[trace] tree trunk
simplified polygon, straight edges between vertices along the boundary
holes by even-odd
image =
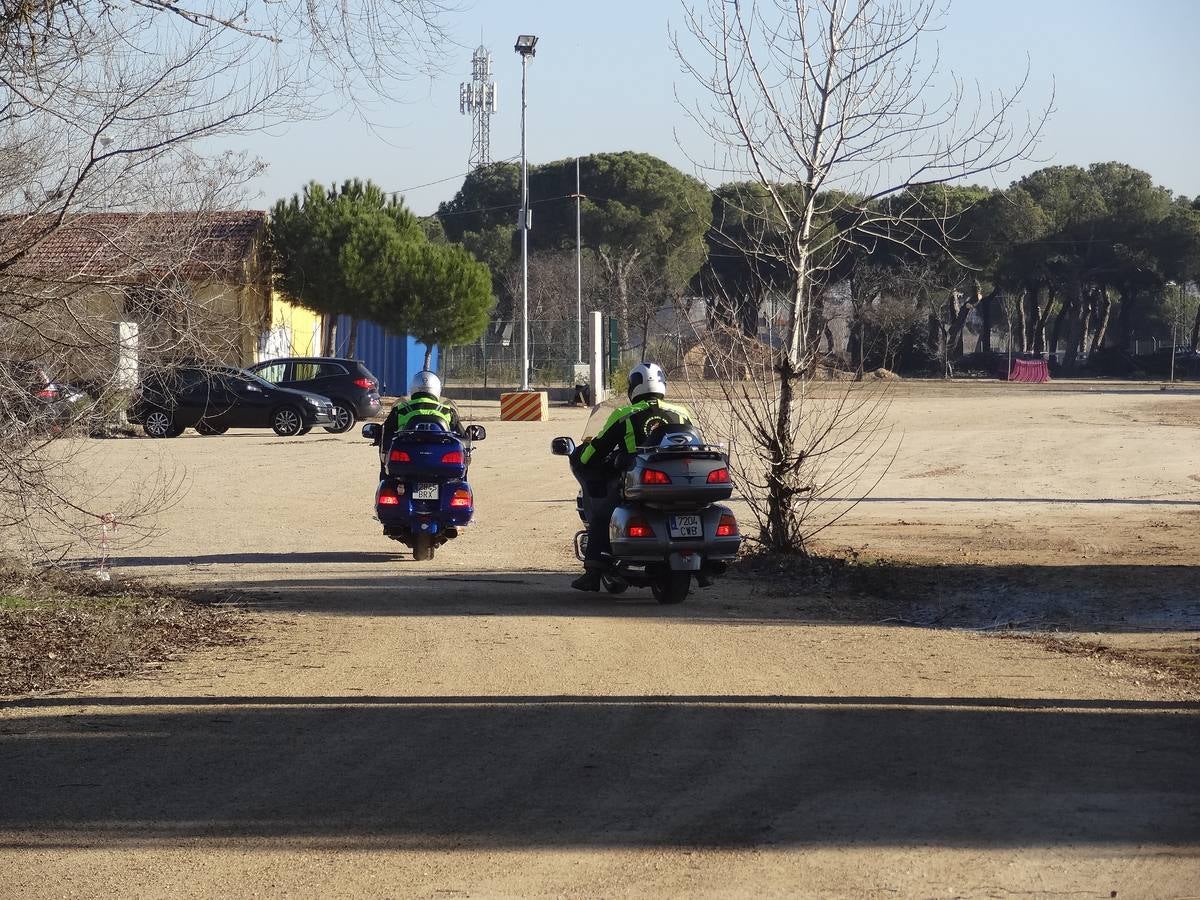
[[[1097,318],[1096,301],[1096,295],[1092,294],[1087,297],[1087,301],[1084,306],[1082,319],[1080,325],[1078,339],[1072,349],[1076,362],[1085,355],[1092,339],[1092,331]]]
[[[427,371],[431,370],[432,354],[434,345],[431,343],[425,345],[424,359],[423,364],[423,369]]]
[[[1198,306],[1191,332],[1190,345],[1193,352],[1200,350],[1200,306]]]
[[[1036,287],[1030,285],[1021,290],[1021,300],[1016,307],[1017,316],[1021,334],[1021,353],[1030,353],[1030,345],[1033,335],[1030,312],[1033,311],[1033,318],[1037,317],[1038,296]]]
[[[1040,290],[1035,288],[1032,294],[1034,313],[1032,342],[1031,352],[1035,354],[1042,354],[1046,352],[1047,324],[1053,308],[1056,295],[1052,287],[1046,286],[1046,302],[1044,308],[1040,304]]]
[[[1121,305],[1118,320],[1118,329],[1122,349],[1131,352],[1135,352],[1133,345],[1133,311],[1136,293],[1126,285],[1121,285],[1118,290]]]
[[[325,314],[322,318],[322,332],[321,355],[325,357],[333,356],[334,350],[334,344],[336,337],[336,317]]]
[[[960,303],[956,295],[952,295],[951,299],[948,304],[954,315],[951,325],[949,341],[950,358],[957,361],[961,359],[965,352],[964,339],[966,324],[972,310],[977,308],[985,303],[981,286],[977,280],[973,280],[972,298],[964,303]]]
[[[849,327],[849,349],[851,363],[860,378],[865,367],[864,326],[861,311],[856,309]]]
[[[1076,313],[1076,304],[1068,299],[1062,305],[1059,313],[1055,318],[1048,346],[1050,354],[1056,354],[1064,333],[1064,329],[1068,324],[1068,320]],[[1066,333],[1071,333],[1068,326]]]
[[[359,322],[357,318],[350,319],[350,326],[347,343],[346,356],[350,358],[354,358],[356,353]]]
[[[1102,285],[1099,289],[1100,293],[1100,303],[1097,315],[1097,324],[1090,348],[1089,353],[1094,353],[1099,349],[1103,349],[1106,341],[1108,328],[1110,323],[1112,302],[1107,287]]]
[[[778,406],[776,414],[775,432],[767,478],[767,508],[761,540],[768,549],[779,552],[804,551],[803,546],[796,543],[800,537],[793,500],[794,492],[792,488],[800,467],[794,459],[793,424],[796,403],[795,388],[802,375],[793,366],[788,355],[780,354],[779,375],[780,381]]]
[[[1074,373],[1076,366],[1077,353],[1083,339],[1083,332],[1087,317],[1087,300],[1084,296],[1082,282],[1076,277],[1072,277],[1068,282],[1067,289],[1068,293],[1063,297],[1060,314],[1057,318],[1055,329],[1055,342],[1050,348],[1051,352],[1057,353],[1059,340],[1065,343],[1061,366],[1064,373]]]
[[[1001,297],[999,289],[994,287],[992,291],[980,304],[981,327],[980,339],[977,348],[979,353],[992,354],[992,338],[993,314],[996,300]]]

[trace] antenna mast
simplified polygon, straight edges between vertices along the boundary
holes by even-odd
[[[482,44],[472,54],[472,81],[460,83],[460,113],[472,117],[472,141],[467,167],[472,171],[481,166],[489,165],[491,161],[490,146],[490,118],[497,110],[497,86],[492,78],[492,55]]]

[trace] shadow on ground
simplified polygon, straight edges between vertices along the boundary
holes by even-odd
[[[412,562],[411,554],[398,551],[317,551],[313,552],[250,552],[167,556],[163,555],[145,556],[120,556],[119,563],[122,568],[152,568],[197,565],[299,564],[334,564],[393,563]],[[81,567],[95,565],[93,561],[85,560],[78,563]]]
[[[985,847],[1150,843],[1180,847],[1200,841],[1200,783],[1195,776],[1200,717],[1194,703],[804,696],[588,697],[352,697],[44,698],[17,702],[0,731],[0,843],[7,847],[147,845],[184,838],[259,846],[286,839],[350,849],[362,847],[791,846],[856,843]]]
[[[658,606],[646,589],[631,589],[620,596],[576,592],[569,587],[575,571],[432,571],[404,556],[382,553],[305,553],[301,554],[233,554],[222,557],[157,557],[138,562],[151,573],[157,567],[204,561],[214,565],[266,562],[279,563],[269,575],[214,571],[205,589],[239,592],[249,608],[357,615],[535,615],[662,616],[680,620],[850,625],[881,624],[922,627],[1115,632],[1200,630],[1200,594],[1195,566],[1090,565],[1039,566],[1017,565],[886,563],[836,565],[816,573],[758,564],[740,568],[708,589],[695,588],[683,606]],[[355,563],[351,568],[318,568],[321,563]]]

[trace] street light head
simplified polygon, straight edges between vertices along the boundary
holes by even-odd
[[[518,35],[514,48],[516,52],[522,55],[531,57],[535,55],[535,49],[538,39],[536,35],[523,35]]]

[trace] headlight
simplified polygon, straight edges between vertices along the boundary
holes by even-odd
[[[311,405],[315,407],[319,407],[321,402],[316,399],[311,397],[306,397],[307,402]]]

